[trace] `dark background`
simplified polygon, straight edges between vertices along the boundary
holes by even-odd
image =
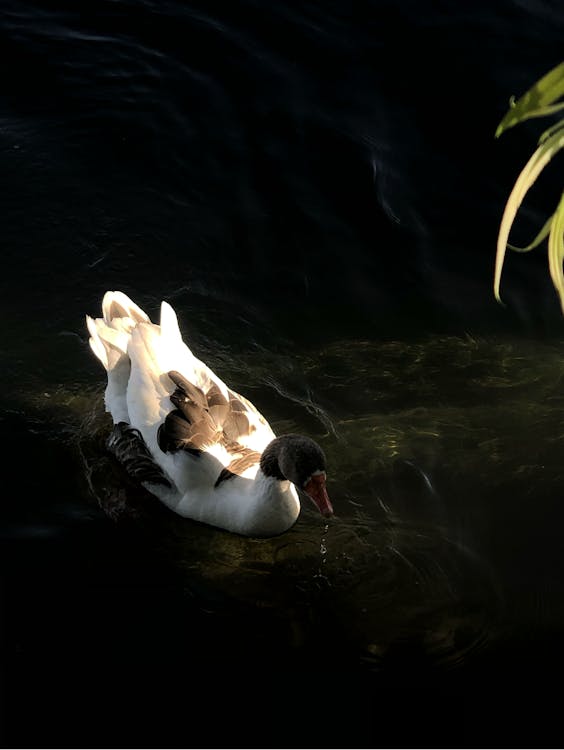
[[[492,290],[496,235],[506,198],[546,121],[532,121],[493,139],[508,102],[563,59],[564,11],[561,2],[249,2],[216,3],[127,1],[35,2],[4,0],[0,14],[0,139],[3,261],[2,430],[5,481],[1,521],[4,745],[8,746],[139,747],[551,746],[559,741],[561,650],[559,629],[530,644],[509,636],[504,647],[463,674],[419,684],[409,681],[409,651],[398,658],[397,678],[386,684],[349,663],[320,629],[319,648],[304,656],[271,647],[277,624],[211,618],[178,595],[184,585],[146,546],[142,532],[112,525],[99,509],[75,501],[84,490],[82,477],[65,471],[72,430],[29,406],[32,396],[71,383],[92,386],[102,378],[85,352],[84,313],[96,314],[105,289],[122,289],[153,311],[164,297],[226,331],[224,340],[276,348],[281,341],[303,349],[339,339],[411,337],[432,333],[513,335],[543,340],[562,336],[562,317],[548,274],[545,249],[508,257],[502,283],[503,308],[494,301]],[[537,232],[561,194],[562,161],[554,161],[529,195],[511,238],[525,244]]]

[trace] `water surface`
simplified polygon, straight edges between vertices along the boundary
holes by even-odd
[[[562,370],[563,322],[541,252],[509,257],[502,286],[505,308],[493,301],[492,280],[496,233],[505,200],[538,135],[533,122],[495,142],[492,134],[509,101],[561,60],[564,17],[556,2],[444,3],[222,3],[126,1],[89,3],[6,1],[0,21],[0,54],[4,63],[0,124],[4,336],[0,351],[0,397],[5,485],[0,511],[4,737],[7,745],[267,747],[461,746],[547,744],[560,713],[554,681],[562,670]],[[163,298],[173,304],[189,344],[225,381],[251,399],[279,431],[302,431],[326,449],[335,518],[326,523],[306,502],[295,528],[275,540],[245,539],[177,518],[132,484],[105,451],[104,374],[88,347],[84,316],[97,314],[106,289],[122,289],[154,317]],[[533,190],[516,227],[515,242],[529,242],[562,192],[558,164]]]

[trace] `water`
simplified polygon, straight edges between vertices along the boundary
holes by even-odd
[[[13,746],[105,746],[298,747],[413,746],[548,745],[556,724],[564,610],[561,544],[562,369],[563,325],[542,252],[508,258],[500,307],[491,292],[496,232],[506,195],[537,137],[533,125],[492,139],[508,101],[560,60],[564,15],[558,3],[438,4],[223,4],[118,2],[92,4],[5,2],[0,24],[5,72],[0,111],[4,330],[1,407],[5,487],[0,511],[4,743]],[[195,353],[261,409],[277,432],[302,431],[322,443],[329,461],[329,490],[337,515],[327,523],[307,504],[293,530],[273,540],[245,539],[174,517],[131,483],[104,451],[103,372],[87,346],[84,314],[97,314],[105,289],[123,289],[154,317],[161,299],[171,301]],[[533,192],[516,229],[528,241],[562,188],[557,168]]]

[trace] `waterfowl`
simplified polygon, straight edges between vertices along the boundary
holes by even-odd
[[[267,421],[250,401],[230,388],[207,366],[194,355],[183,340],[175,311],[165,300],[160,305],[160,324],[153,323],[144,311],[122,292],[109,290],[103,297],[101,318],[86,317],[90,347],[107,372],[104,402],[114,424],[106,445],[131,475],[168,507],[179,515],[246,536],[275,536],[287,531],[296,521],[300,512],[299,490],[309,496],[325,518],[334,513],[326,488],[326,460],[323,450],[314,440],[299,434],[275,435]]]

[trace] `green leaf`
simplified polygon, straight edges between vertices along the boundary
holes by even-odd
[[[523,253],[528,252],[538,246],[548,235],[550,231],[553,220],[554,213],[548,219],[540,231],[532,242],[528,245],[524,247],[520,247],[512,245],[509,242],[507,245],[508,248],[514,251]]]
[[[555,109],[551,106],[564,95],[564,62],[555,67],[539,80],[517,101],[511,100],[511,106],[496,129],[495,138],[499,137],[505,131],[522,121],[532,117],[545,116],[561,109],[563,105],[557,105]]]
[[[501,303],[499,290],[502,270],[510,231],[517,212],[526,194],[544,168],[558,151],[564,146],[564,129],[558,129],[541,144],[537,148],[521,172],[516,181],[505,207],[502,218],[498,235],[494,279],[494,294],[497,301]]]
[[[549,138],[549,137],[562,128],[564,129],[564,118],[563,118],[550,127],[545,131],[541,135],[538,142],[539,145]],[[564,102],[562,106],[564,109]]]
[[[564,274],[563,270],[564,252],[564,193],[563,193],[558,206],[554,214],[552,225],[548,241],[548,254],[550,274],[555,288],[559,296],[562,311],[564,315]]]

